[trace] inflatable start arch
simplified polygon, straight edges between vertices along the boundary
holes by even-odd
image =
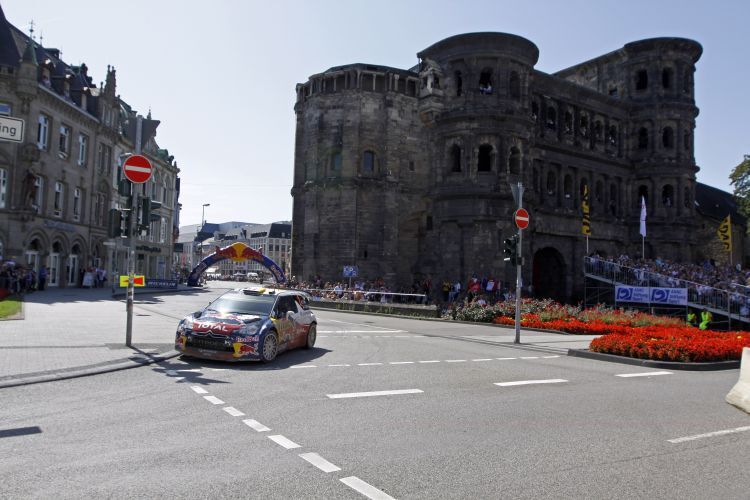
[[[187,286],[198,286],[199,281],[203,272],[212,265],[223,260],[228,259],[236,261],[252,260],[259,263],[265,267],[270,271],[277,283],[281,284],[286,282],[285,276],[282,270],[273,260],[254,249],[243,243],[237,242],[223,248],[216,247],[216,251],[202,260],[191,272],[188,278]]]

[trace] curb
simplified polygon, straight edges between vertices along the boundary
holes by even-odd
[[[5,380],[0,380],[0,389],[76,378],[107,373],[145,366],[171,359],[180,355],[178,351],[173,350],[168,352],[142,357],[134,357],[117,360],[96,365],[92,365],[50,372],[42,372],[32,373],[24,375],[12,376]]]
[[[678,362],[662,361],[634,358],[626,357],[617,355],[594,352],[584,349],[568,349],[568,356],[584,358],[647,367],[677,370],[696,371],[713,371],[735,369],[740,368],[740,361],[736,360],[715,362],[697,363],[689,362]]]

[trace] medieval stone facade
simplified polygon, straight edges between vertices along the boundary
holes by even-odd
[[[539,50],[532,42],[518,36],[499,33],[472,33],[447,38],[418,53],[420,64],[411,70],[360,64],[334,67],[297,86],[294,184],[292,273],[303,279],[320,274],[325,279],[339,279],[344,265],[358,265],[361,277],[382,277],[393,286],[409,285],[415,279],[465,279],[473,274],[491,276],[507,282],[515,281],[515,268],[503,261],[503,239],[517,232],[512,217],[517,206],[510,186],[524,185],[523,205],[531,214],[531,226],[523,232],[523,283],[538,295],[565,298],[575,296],[582,282],[582,257],[588,253],[640,255],[643,241],[638,231],[642,197],[648,209],[645,255],[687,261],[701,257],[695,234],[697,184],[693,134],[698,111],[694,99],[694,70],[703,48],[695,41],[677,38],[656,38],[629,43],[622,48],[551,75],[535,70]],[[591,232],[587,246],[581,223],[583,190],[589,193]]]

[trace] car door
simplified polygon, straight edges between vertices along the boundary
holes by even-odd
[[[297,327],[295,319],[298,313],[295,302],[291,296],[280,296],[277,301],[274,310],[274,317],[273,322],[278,333],[279,346],[282,351],[293,347],[296,339],[296,331]]]

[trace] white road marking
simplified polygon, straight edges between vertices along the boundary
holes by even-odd
[[[384,330],[319,330],[320,333],[379,333],[403,333],[407,331],[402,330],[394,330],[386,329]]]
[[[497,360],[514,360],[518,358],[513,357],[505,357],[503,358],[494,358]]]
[[[205,399],[215,405],[219,405],[224,404],[224,401],[221,400],[214,396],[204,396],[204,400]]]
[[[360,363],[356,366],[376,366],[381,365],[384,363]]]
[[[561,356],[557,355],[552,355],[554,356],[544,356],[541,358],[546,359],[558,358]]]
[[[179,372],[186,372],[201,373],[202,371],[202,369],[180,369]]]
[[[668,442],[675,444],[699,439],[718,436],[737,433],[741,432],[750,431],[750,426],[745,426],[732,429],[725,430],[690,436],[673,439],[668,440]]]
[[[317,368],[317,366],[315,365],[301,365],[299,366],[295,366],[289,367],[293,369],[308,368]]]
[[[637,373],[623,374],[618,374],[614,376],[626,378],[633,377],[653,376],[656,375],[669,375],[673,374],[672,372],[664,371],[658,371],[654,372]]]
[[[540,358],[536,356],[533,356],[529,357],[520,357],[520,359],[538,359]]]
[[[199,386],[191,386],[191,389],[198,394],[208,394],[208,391]]]
[[[348,476],[339,480],[351,488],[372,500],[396,500],[384,492],[376,488],[355,476]]]
[[[271,430],[271,429],[253,419],[246,419],[242,421],[248,426],[254,430],[258,432],[266,432]]]
[[[289,449],[300,448],[301,446],[299,444],[295,443],[282,435],[273,435],[267,437],[284,448]]]
[[[217,372],[223,371],[226,371],[226,369],[220,369],[212,368],[209,370]]]
[[[440,363],[440,360],[425,360],[423,361],[418,361],[418,363]]]
[[[494,384],[502,387],[513,386],[525,385],[538,384],[548,384],[568,382],[568,380],[562,379],[547,379],[545,380],[533,380],[519,381],[499,383]]]
[[[380,327],[376,325],[355,323],[337,320],[332,320],[328,319],[324,321],[325,323],[329,322],[345,324],[357,326],[367,328],[373,328],[381,330],[390,331],[394,330],[393,329],[388,327]]]
[[[324,472],[328,473],[337,471],[341,470],[341,468],[322,458],[319,454],[315,453],[306,453],[304,454],[299,454],[299,458],[300,457]]]
[[[230,415],[235,417],[244,416],[245,414],[241,411],[233,407],[225,407],[222,409]]]
[[[481,358],[479,359],[474,359],[471,361],[475,362],[490,361],[494,360],[491,358]]]
[[[450,360],[445,360],[446,363],[451,363],[466,362],[466,360],[462,359],[452,359]]]
[[[327,366],[332,367],[349,367],[352,365],[348,364],[330,364]]]
[[[391,362],[388,364],[395,365],[410,364],[414,364],[414,362],[412,361],[402,361],[398,362]]]
[[[327,394],[327,397],[331,399],[353,398],[362,397],[371,397],[376,396],[395,395],[410,394],[423,393],[423,391],[418,389],[407,389],[403,390],[391,390],[379,391],[365,392],[351,393],[331,394]]]

